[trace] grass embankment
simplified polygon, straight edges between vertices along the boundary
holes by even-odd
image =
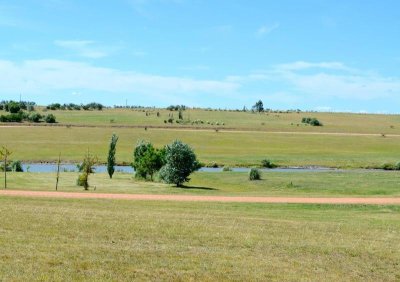
[[[151,202],[139,202],[108,200],[60,200],[13,198],[0,198],[0,243],[1,247],[0,262],[0,273],[3,280],[43,281],[84,280],[98,281],[165,280],[185,281],[190,280],[248,280],[275,280],[279,281],[310,280],[336,281],[347,280],[394,281],[400,279],[400,250],[400,208],[391,206],[382,207],[377,206],[281,205]]]
[[[193,147],[200,160],[206,164],[216,163],[231,166],[244,166],[259,165],[262,159],[267,158],[282,166],[305,166],[310,165],[351,168],[364,167],[379,167],[386,162],[397,163],[400,159],[400,137],[307,135],[299,134],[283,134],[260,132],[235,132],[195,131],[164,129],[94,128],[54,128],[42,127],[36,128],[26,127],[0,127],[1,144],[7,146],[13,153],[12,158],[27,161],[56,161],[60,151],[62,155],[62,160],[66,162],[80,162],[88,148],[94,154],[98,156],[101,162],[106,162],[109,141],[113,132],[120,136],[117,147],[117,162],[131,163],[133,149],[138,139],[147,139],[159,147],[179,139]]]
[[[249,181],[247,173],[233,172],[210,173],[198,172],[191,176],[191,181],[186,184],[187,188],[177,188],[173,186],[160,183],[137,181],[129,174],[116,173],[111,181],[106,173],[90,175],[89,181],[92,191],[96,187],[94,192],[103,193],[163,194],[205,195],[226,196],[283,196],[316,197],[396,197],[400,196],[399,184],[400,176],[397,172],[379,172],[347,171],[345,172],[295,172],[291,173],[275,172],[269,172],[263,173],[263,181]],[[10,173],[8,177],[8,188],[15,190],[55,191],[55,173]],[[75,186],[78,173],[61,173],[59,185],[59,191],[77,192],[84,191],[82,187]],[[4,178],[1,174],[0,179],[1,186]]]

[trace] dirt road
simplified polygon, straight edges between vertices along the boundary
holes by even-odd
[[[400,197],[396,198],[323,198],[282,197],[242,197],[220,196],[205,196],[183,195],[160,195],[138,194],[117,194],[69,192],[32,191],[8,190],[0,190],[0,196],[34,197],[55,198],[86,199],[110,199],[133,200],[162,201],[200,202],[207,202],[250,203],[288,203],[311,204],[355,204],[378,205],[400,205]]]

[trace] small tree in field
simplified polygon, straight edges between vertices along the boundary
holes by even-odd
[[[89,190],[89,187],[88,178],[91,173],[93,173],[93,167],[97,162],[97,157],[92,156],[88,149],[87,153],[84,158],[83,162],[80,167],[80,171],[83,173],[79,175],[77,182],[78,187],[79,186],[83,186],[85,190]]]
[[[178,140],[176,140],[172,144],[165,146],[165,160],[166,164],[161,168],[160,172],[160,176],[163,181],[170,184],[175,184],[179,187],[185,182],[190,180],[188,177],[191,173],[199,169],[199,163],[194,152],[191,147],[185,144]]]
[[[13,153],[7,149],[9,148],[7,148],[3,146],[0,150],[0,157],[3,162],[4,178],[4,189],[7,189],[7,169],[8,165],[7,160],[8,162],[8,157]]]
[[[135,177],[141,179],[148,179],[148,175],[152,181],[155,173],[160,170],[164,163],[164,157],[165,151],[161,150],[155,149],[152,144],[146,141],[140,140],[137,144],[134,151],[134,160],[132,165],[135,170]]]
[[[116,144],[117,144],[118,138],[114,133],[111,138],[108,155],[107,170],[108,173],[110,178],[111,179],[114,173],[115,169],[114,170],[115,162]]]
[[[259,113],[264,111],[263,102],[260,100],[256,102],[254,106],[253,104],[252,110],[253,108],[253,111],[258,112],[259,112]]]
[[[249,180],[252,181],[257,180],[261,180],[261,174],[259,170],[255,168],[251,168],[251,170],[249,172]]]

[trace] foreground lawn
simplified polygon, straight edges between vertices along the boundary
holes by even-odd
[[[92,174],[89,179],[91,191],[102,193],[129,193],[152,194],[177,194],[210,195],[251,196],[275,196],[330,197],[354,197],[358,196],[367,197],[372,196],[377,197],[400,196],[400,173],[383,171],[340,171],[336,172],[263,172],[261,181],[249,181],[247,172],[221,172],[217,173],[197,172],[191,175],[191,180],[184,189],[160,183],[135,180],[132,174],[116,173],[111,180],[106,173]],[[55,187],[55,173],[9,173],[8,180],[8,189],[23,190],[31,190],[54,191]],[[59,191],[83,191],[82,187],[75,186],[78,173],[62,172],[60,176]],[[0,185],[3,185],[4,178],[0,173]]]
[[[375,281],[394,281],[400,279],[400,207],[386,206],[271,205],[255,204],[230,204],[116,201],[110,200],[77,200],[16,198],[0,197],[0,275],[4,281],[49,281],[82,280],[98,281],[164,280],[205,280],[210,281],[233,280],[259,280],[296,281],[303,280],[326,281],[360,280]]]
[[[160,147],[179,139],[193,147],[200,161],[206,164],[218,163],[233,166],[243,166],[260,165],[261,161],[266,158],[270,159],[276,164],[284,166],[298,166],[317,165],[321,166],[353,168],[364,167],[379,167],[386,162],[395,163],[400,160],[400,136],[350,136],[290,134],[284,134],[260,132],[230,132],[224,131],[216,132],[212,130],[207,131],[164,129],[114,128],[20,127],[6,127],[0,126],[1,145],[7,146],[13,153],[12,158],[27,161],[56,161],[61,151],[63,162],[80,162],[89,147],[91,152],[99,157],[99,161],[105,163],[111,134],[116,133],[119,137],[116,157],[118,162],[131,163],[133,150],[138,140],[143,139],[150,141],[156,146]]]

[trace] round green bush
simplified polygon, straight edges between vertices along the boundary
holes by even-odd
[[[257,180],[261,180],[261,174],[259,170],[255,168],[251,168],[249,172],[249,180],[252,181]]]

